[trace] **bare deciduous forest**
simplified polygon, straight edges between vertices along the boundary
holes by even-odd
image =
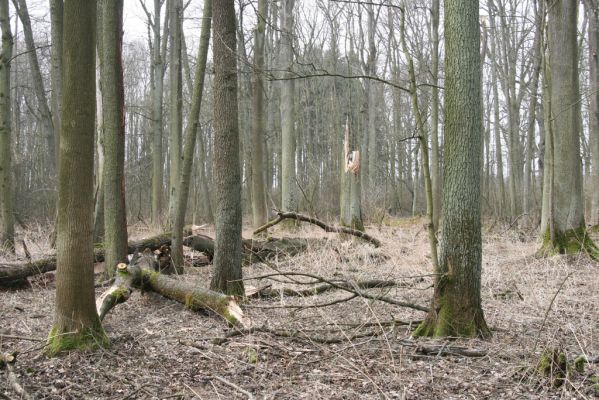
[[[599,398],[599,0],[0,0],[0,399],[450,399]]]

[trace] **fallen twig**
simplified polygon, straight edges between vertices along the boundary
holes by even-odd
[[[248,391],[229,381],[219,376],[213,374],[213,378],[219,381],[224,384],[225,384],[243,394],[247,396],[249,400],[253,400],[255,397]]]
[[[16,353],[0,353],[0,369],[6,368],[7,374],[7,379],[12,389],[19,397],[21,399],[31,400],[32,396],[23,388],[19,382],[17,377],[14,371],[14,366],[13,366],[16,361]]]
[[[289,272],[279,272],[279,273],[264,275],[260,277],[248,278],[246,279],[260,279],[272,276],[303,276],[314,279],[319,282],[328,284],[335,288],[356,294],[361,297],[388,303],[425,312],[428,312],[429,308],[415,304],[389,298],[385,296],[378,296],[369,294],[359,290],[344,286],[316,275],[307,273]]]
[[[5,334],[0,334],[0,339],[10,339],[28,341],[33,341],[44,342],[47,340],[45,339],[33,337],[24,336]]]
[[[318,226],[327,232],[332,232],[349,234],[365,240],[377,247],[381,247],[381,242],[377,239],[361,231],[346,227],[336,227],[328,225],[318,219],[294,212],[287,212],[279,211],[277,218],[271,221],[254,231],[254,236],[265,230],[277,224],[286,219],[294,219],[300,221],[307,222]]]
[[[322,294],[330,290],[335,289],[335,287],[329,284],[324,284],[318,286],[302,290],[298,290],[289,288],[275,288],[265,287],[264,289],[257,291],[253,291],[250,295],[246,294],[247,297],[266,297],[270,298],[279,297],[304,297]],[[363,289],[382,288],[395,287],[400,285],[396,281],[375,280],[369,280],[367,281],[350,282],[346,281],[337,283],[342,287]]]

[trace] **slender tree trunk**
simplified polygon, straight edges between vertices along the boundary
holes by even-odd
[[[23,32],[28,55],[33,84],[33,88],[37,99],[42,128],[42,134],[46,139],[49,157],[49,168],[50,176],[54,176],[56,172],[56,138],[57,134],[54,129],[51,112],[47,102],[43,80],[38,60],[36,47],[34,42],[33,35],[29,13],[27,7],[26,0],[12,0],[23,26]]]
[[[240,166],[237,91],[236,26],[234,0],[217,0],[213,8],[214,41],[213,45],[214,77],[213,89],[214,93],[214,171],[216,202],[216,230],[214,268],[214,275],[210,284],[211,289],[234,295],[244,296],[241,265],[241,252],[242,248],[241,235],[241,175]]]
[[[264,225],[267,221],[267,209],[265,192],[264,171],[265,171],[263,150],[264,144],[264,130],[265,128],[264,117],[265,112],[263,102],[265,87],[264,88],[263,72],[265,65],[264,55],[265,41],[265,30],[267,14],[267,0],[259,0],[257,14],[257,25],[255,31],[254,58],[253,89],[252,148],[252,206],[253,224],[256,228]]]
[[[204,0],[204,6],[202,27],[193,88],[191,108],[185,134],[185,142],[181,173],[178,189],[173,228],[172,249],[171,256],[176,267],[183,265],[183,230],[189,194],[194,152],[197,134],[200,125],[199,121],[202,98],[209,41],[212,15],[212,0]]]
[[[174,218],[181,167],[182,139],[182,74],[181,51],[182,17],[182,0],[169,0],[170,4],[169,12],[170,26],[170,73],[169,77],[170,87],[169,93],[170,109],[170,146],[169,211],[169,225],[173,224]]]
[[[434,219],[434,209],[432,183],[429,165],[428,138],[419,104],[415,71],[413,59],[409,52],[406,39],[405,18],[405,8],[401,16],[400,23],[401,41],[404,55],[407,59],[410,82],[410,93],[413,112],[416,118],[416,126],[422,151],[422,163],[425,187],[427,222],[427,230],[429,238],[429,244],[431,251],[431,261],[436,274],[438,270],[437,241]]]
[[[368,127],[367,134],[367,157],[366,161],[368,164],[368,189],[371,194],[376,188],[377,190],[380,183],[380,172],[378,169],[378,156],[377,137],[376,122],[377,106],[379,102],[377,98],[377,87],[373,81],[368,81],[367,86]],[[376,29],[376,21],[374,8],[372,4],[367,4],[368,26],[368,47],[367,70],[367,74],[371,76],[376,76],[377,72],[376,68],[377,56],[377,51],[375,39]]]
[[[163,0],[154,0],[153,36],[152,61],[151,103],[152,115],[151,127],[152,133],[152,193],[151,220],[153,225],[159,225],[163,209],[162,207],[163,195],[163,148],[162,144],[163,128],[163,101],[164,79],[164,63],[162,55],[162,41],[166,42],[166,38],[161,38],[161,12]]]
[[[11,114],[10,71],[13,47],[13,37],[11,31],[9,16],[9,7],[8,0],[0,0],[0,25],[2,46],[0,52],[0,250],[6,250],[14,252],[14,234],[13,185],[12,149]]]
[[[56,140],[55,150],[56,164],[58,161],[59,140],[61,109],[62,63],[63,31],[63,22],[64,4],[63,0],[50,0],[51,26],[52,49],[51,50],[51,86],[52,90],[51,97],[51,111]]]
[[[296,165],[296,135],[295,128],[296,120],[294,100],[294,89],[295,85],[293,80],[287,79],[282,82],[281,87],[280,116],[281,114],[282,156],[282,177],[281,181],[282,199],[281,205],[283,210],[288,211],[297,211],[298,201],[295,163]],[[293,66],[293,16],[295,0],[284,0],[281,12],[281,28],[280,61],[282,69],[291,71]],[[291,72],[287,72],[283,75],[286,79],[292,77]]]
[[[360,152],[352,150],[357,144],[357,140],[353,137],[351,129],[349,116],[347,116],[343,144],[344,154],[342,166],[343,172],[341,180],[341,225],[347,227],[364,232],[364,227],[361,210],[361,180],[360,169],[361,165],[360,156]]]
[[[590,82],[589,88],[590,98],[590,106],[589,141],[592,159],[591,166],[592,164],[591,186],[592,190],[591,201],[591,213],[589,219],[589,223],[594,226],[599,225],[599,1],[595,0],[585,0],[585,6],[589,24],[588,36],[589,48]]]
[[[439,229],[439,223],[441,207],[441,183],[439,169],[439,133],[438,129],[439,123],[439,96],[437,87],[438,83],[439,59],[439,38],[440,0],[433,0],[432,7],[432,83],[432,99],[431,122],[432,126],[431,133],[431,177],[433,214],[432,218],[435,232]]]
[[[532,173],[533,161],[534,155],[533,148],[535,141],[536,111],[538,96],[538,84],[542,61],[541,50],[541,38],[543,26],[544,4],[543,0],[540,0],[539,9],[536,13],[536,30],[533,44],[534,52],[534,56],[532,76],[530,86],[531,93],[529,106],[527,126],[526,154],[525,161],[525,169],[523,187],[523,212],[528,214],[531,210],[531,197],[534,197],[534,183]]]
[[[507,206],[504,175],[503,152],[501,142],[501,131],[498,86],[498,82],[496,42],[495,15],[490,15],[490,28],[491,34],[490,47],[492,64],[491,75],[493,94],[493,105],[494,133],[496,165],[497,182],[499,189],[499,199],[497,209],[498,216],[501,217],[505,215],[505,207]],[[489,10],[493,1],[489,1]]]
[[[480,189],[482,141],[482,109],[480,105],[480,53],[479,2],[470,0],[445,0],[445,28],[446,44],[445,67],[445,153],[443,203],[443,220],[438,274],[435,279],[435,288],[432,306],[425,320],[415,332],[415,336],[451,336],[488,337],[491,333],[486,324],[481,306],[480,290],[482,251],[481,228],[481,194]]]
[[[63,105],[58,192],[56,302],[55,318],[49,337],[46,352],[52,356],[64,350],[91,348],[104,345],[108,342],[97,314],[94,299],[92,221],[93,199],[93,163],[95,119],[95,26],[96,2],[92,0],[66,0],[64,14],[65,21],[63,59]]]
[[[122,55],[122,36],[123,0],[103,0],[102,33],[102,49],[101,76],[103,121],[105,158],[104,171],[104,213],[105,237],[104,244],[106,251],[105,269],[107,276],[112,276],[118,263],[127,261],[127,233],[124,178],[125,138],[124,97]]]

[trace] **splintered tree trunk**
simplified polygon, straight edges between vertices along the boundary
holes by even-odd
[[[296,119],[294,105],[294,82],[291,78],[281,82],[281,99],[280,103],[281,125],[282,145],[281,182],[282,198],[281,205],[283,210],[297,211],[297,206],[298,202],[295,164],[296,162],[296,136],[295,127]],[[282,5],[281,14],[281,23],[280,56],[281,69],[286,70],[291,70],[293,65],[293,13],[295,0],[284,0]],[[284,73],[284,78],[290,78],[292,74],[289,72]]]
[[[360,163],[360,152],[351,150],[356,142],[351,133],[350,121],[348,116],[346,122],[343,145],[344,153],[342,166],[341,187],[340,200],[341,198],[341,225],[347,227],[364,232],[364,225],[362,220],[361,207],[361,186]]]
[[[14,223],[12,198],[13,194],[12,172],[12,161],[11,114],[10,73],[10,62],[12,57],[13,39],[10,28],[9,11],[8,0],[0,0],[0,27],[2,35],[2,46],[0,54],[0,251],[5,250],[14,251]]]
[[[263,153],[264,141],[264,107],[263,103],[264,93],[264,80],[262,75],[265,65],[264,55],[265,41],[265,30],[267,14],[267,0],[259,0],[257,14],[258,19],[255,34],[254,57],[253,88],[252,149],[252,208],[253,224],[256,228],[261,226],[267,222],[267,216],[266,195],[264,177],[264,157]]]
[[[124,95],[122,59],[122,34],[123,0],[103,0],[102,13],[102,58],[101,69],[103,122],[105,159],[104,168],[104,214],[105,236],[104,240],[106,251],[105,271],[107,276],[113,276],[115,267],[118,263],[127,261],[127,233],[125,203],[124,170],[125,146]]]
[[[234,0],[217,0],[213,6],[214,41],[213,45],[214,77],[213,87],[214,97],[214,171],[216,206],[216,238],[215,242],[214,275],[210,284],[211,289],[233,295],[244,296],[241,266],[241,173],[240,168],[237,90],[236,28]]]
[[[65,21],[63,63],[63,122],[61,130],[61,140],[58,191],[57,244],[56,311],[46,350],[50,356],[65,350],[91,348],[104,345],[108,342],[97,313],[94,299],[92,221],[93,199],[93,163],[95,119],[95,30],[96,0],[66,0],[64,14]]]
[[[585,0],[585,6],[589,22],[588,36],[589,48],[590,82],[589,88],[590,98],[590,105],[589,114],[590,118],[589,131],[589,142],[591,149],[592,164],[591,186],[592,190],[591,201],[591,212],[589,220],[590,224],[595,226],[599,225],[599,1],[595,0]]]
[[[185,142],[181,173],[173,224],[172,255],[173,262],[175,266],[183,266],[183,231],[191,180],[191,172],[193,164],[193,157],[195,150],[196,138],[199,127],[200,108],[201,108],[208,48],[210,36],[210,32],[212,13],[212,0],[205,0],[202,22],[202,28],[198,53],[199,54],[196,66],[191,107],[188,123],[185,134]]]
[[[548,201],[544,202],[546,209],[543,215],[546,220],[542,225],[543,248],[539,251],[544,254],[587,252],[594,257],[599,257],[599,252],[587,235],[584,216],[583,183],[580,150],[581,118],[578,73],[577,40],[577,24],[578,2],[566,0],[558,0],[550,3],[548,10],[548,58],[547,73],[550,80],[549,136],[549,163],[546,167],[545,173],[550,177],[545,188]]]
[[[480,185],[482,142],[482,110],[480,106],[480,59],[479,2],[468,0],[445,0],[445,31],[446,37],[445,80],[445,182],[443,196],[444,215],[440,247],[439,270],[436,279],[432,306],[426,318],[413,335],[420,336],[451,336],[490,337],[490,331],[486,324],[481,306],[480,288],[482,248],[481,233],[481,200]]]

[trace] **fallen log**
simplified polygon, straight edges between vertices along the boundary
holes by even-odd
[[[293,256],[305,250],[310,242],[306,239],[299,239],[284,238],[280,239],[270,239],[266,241],[260,241],[249,239],[243,239],[244,262],[246,265],[258,261],[262,261],[279,256]],[[10,287],[21,286],[25,283],[27,277],[56,270],[56,258],[53,256],[48,258],[22,263],[0,263],[0,287]],[[129,254],[148,249],[155,251],[171,244],[171,233],[165,233],[156,236],[129,242],[128,247]],[[209,236],[199,234],[191,236],[184,237],[183,244],[197,251],[203,252],[211,262],[214,255],[214,240]],[[94,261],[99,262],[104,262],[104,248],[95,248],[94,253]],[[191,233],[191,229],[186,229],[185,234]],[[181,272],[176,268],[171,268],[177,272]]]
[[[377,239],[361,231],[346,227],[341,226],[337,227],[328,225],[318,219],[294,212],[285,212],[279,211],[277,213],[278,217],[252,232],[256,235],[286,219],[292,219],[310,223],[318,226],[327,232],[343,233],[355,236],[367,241],[377,247],[381,247],[381,242]]]
[[[243,313],[234,297],[199,287],[193,283],[171,278],[156,271],[156,261],[153,254],[150,250],[146,250],[142,255],[136,258],[128,265],[122,263],[117,266],[117,272],[115,281],[111,287],[98,298],[96,305],[100,319],[104,318],[109,311],[117,305],[128,300],[134,289],[142,289],[148,291],[153,291],[165,297],[182,303],[192,311],[204,310],[213,312],[221,316],[233,325],[244,324]]]
[[[25,285],[27,277],[56,270],[56,257],[52,256],[47,258],[32,261],[17,263],[0,263],[0,287],[19,287]],[[171,237],[171,233],[164,233],[156,236],[128,242],[128,253],[132,254],[137,250],[142,251],[147,248],[155,251],[165,245],[170,245]],[[94,249],[94,258],[95,262],[103,262],[105,259],[105,252],[104,248],[98,247]],[[191,229],[186,227],[185,234],[191,234]]]
[[[0,263],[0,287],[20,287],[26,284],[26,278],[33,275],[40,274],[56,270],[56,258],[46,258],[30,262],[20,263]]]

